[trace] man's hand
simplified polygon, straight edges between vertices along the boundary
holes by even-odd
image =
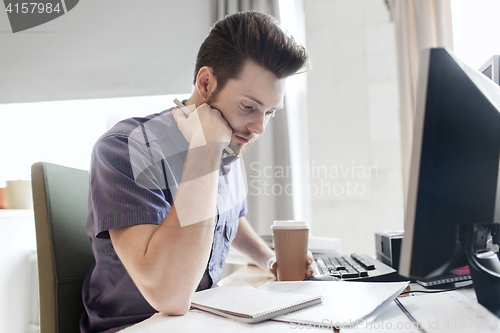
[[[221,143],[221,151],[228,146],[231,139],[232,132],[231,128],[218,109],[212,108],[206,104],[201,104],[187,119],[181,110],[177,108],[172,109],[173,116],[178,125],[179,129],[190,144],[193,148],[199,146],[215,143]],[[189,105],[188,108],[193,108],[193,105]]]
[[[309,251],[307,252],[306,263],[306,267],[305,278],[311,277],[313,273],[313,269],[311,265],[312,265],[313,257],[312,253]],[[267,266],[270,272],[277,277],[277,266],[276,257],[274,256],[268,260],[268,264]]]

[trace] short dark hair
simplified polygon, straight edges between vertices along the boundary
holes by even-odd
[[[285,78],[297,73],[301,68],[305,71],[309,68],[307,52],[304,47],[298,43],[281,29],[276,18],[259,12],[247,11],[227,16],[223,19],[216,22],[199,50],[196,63],[194,77],[194,84],[196,84],[196,78],[200,69],[205,66],[211,67],[217,80],[217,86],[216,91],[220,91],[225,85],[229,79],[233,79],[238,77],[245,62],[250,60],[270,71],[279,79]]]

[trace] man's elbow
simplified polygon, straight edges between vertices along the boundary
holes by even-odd
[[[161,311],[160,312],[166,315],[173,316],[182,316],[186,314],[189,311],[190,307],[170,307],[166,308]]]
[[[140,286],[139,289],[144,297],[150,304],[157,311],[167,315],[177,316],[181,316],[185,314],[189,311],[191,304],[191,299],[196,289],[193,281],[193,285],[187,281],[176,281],[177,277],[175,279],[163,276],[161,279],[152,279],[151,276],[155,277],[155,274],[145,274],[150,278],[141,280],[137,285]]]
[[[189,311],[190,307],[190,302],[188,301],[171,302],[173,301],[163,304],[156,310],[166,315],[173,316],[182,316],[186,314]]]
[[[179,290],[174,291],[169,290],[169,291],[164,293],[155,291],[146,294],[150,297],[146,297],[152,307],[156,309],[157,311],[167,315],[176,316],[181,316],[187,313],[190,309],[192,293],[182,292]]]

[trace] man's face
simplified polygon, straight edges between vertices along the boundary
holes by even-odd
[[[259,135],[263,133],[268,122],[276,110],[283,107],[283,100],[285,92],[285,79],[278,79],[273,73],[250,61],[246,61],[238,78],[228,80],[226,84],[220,92],[213,98],[209,97],[206,102],[212,107],[219,109],[233,131],[229,147],[238,155],[242,153],[249,145],[258,139]]]

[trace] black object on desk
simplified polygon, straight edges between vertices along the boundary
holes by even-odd
[[[398,270],[399,266],[400,257],[401,249],[401,244],[403,237],[403,231],[388,231],[384,232],[375,233],[376,254],[376,258],[380,261],[389,266],[397,270]]]
[[[360,281],[385,282],[402,281],[396,270],[389,266],[365,254],[355,254],[338,256],[334,256],[326,254],[315,254],[314,257],[314,279],[318,279],[323,280],[322,276],[331,276],[345,280]]]

